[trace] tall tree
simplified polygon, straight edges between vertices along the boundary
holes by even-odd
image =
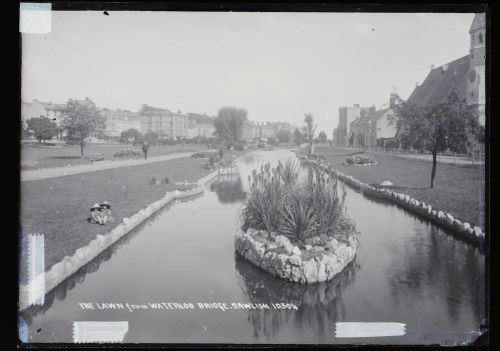
[[[317,128],[317,124],[314,124],[314,119],[312,114],[305,114],[305,118],[304,121],[306,124],[304,129],[306,138],[308,143],[310,144],[310,155],[314,155],[314,135]]]
[[[57,124],[53,122],[47,117],[35,117],[27,120],[26,122],[29,130],[33,132],[34,136],[40,143],[43,141],[49,140],[54,137],[57,133]]]
[[[141,133],[136,129],[135,128],[131,128],[127,130],[122,132],[120,138],[120,142],[123,143],[128,143],[132,142],[134,145],[143,141],[143,137]]]
[[[321,131],[318,136],[318,141],[322,143],[325,143],[327,140],[327,136],[325,132],[323,131]]]
[[[412,104],[402,103],[397,109],[397,121],[398,133],[401,143],[404,148],[411,148],[419,150],[426,150],[432,154],[432,166],[430,187],[434,188],[434,182],[437,166],[437,154],[442,151],[449,150],[453,152],[462,153],[469,150],[474,140],[484,141],[484,129],[479,122],[477,111],[473,106],[468,106],[465,101],[459,100],[456,94],[452,93],[445,102],[436,105],[423,107]]]
[[[220,108],[214,121],[215,130],[215,134],[223,143],[227,147],[235,145],[241,138],[243,134],[243,129],[244,125],[247,120],[247,110],[234,107],[223,107]]]
[[[293,138],[295,144],[298,145],[302,144],[304,141],[304,136],[302,132],[298,129],[295,129],[294,133]]]
[[[144,135],[143,140],[148,142],[150,146],[151,145],[155,145],[158,141],[159,139],[159,135],[155,132],[153,131],[149,131]]]
[[[62,111],[62,118],[61,125],[68,131],[68,138],[74,138],[80,146],[81,156],[84,157],[84,148],[86,141],[85,139],[102,129],[104,125],[103,118],[96,106],[90,99],[86,98],[84,101],[70,99]]]
[[[278,139],[280,143],[289,143],[292,139],[292,132],[288,129],[280,129],[277,134],[277,139]]]

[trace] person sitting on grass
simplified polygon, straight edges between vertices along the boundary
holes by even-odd
[[[105,217],[107,222],[108,221],[112,221],[116,220],[112,217],[112,212],[110,203],[107,201],[103,201],[100,205],[102,213]]]
[[[104,225],[106,222],[105,216],[103,214],[101,206],[98,204],[94,204],[90,209],[90,216],[89,221],[92,223]]]

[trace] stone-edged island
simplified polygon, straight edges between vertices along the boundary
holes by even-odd
[[[242,226],[235,236],[235,249],[237,254],[269,273],[292,282],[307,284],[328,281],[341,272],[355,258],[357,246],[356,230],[353,222],[346,216],[344,202],[345,194],[338,196],[339,186],[336,179],[328,174],[310,168],[308,178],[304,181],[298,182],[298,168],[296,164],[288,163],[284,166],[280,163],[277,168],[271,169],[269,165],[262,167],[259,173],[254,172],[250,179],[250,192],[242,207]]]
[[[294,282],[305,284],[328,281],[342,271],[355,257],[357,245],[357,241],[354,235],[350,236],[347,242],[341,242],[333,238],[314,246],[308,244],[302,249],[292,244],[288,238],[282,235],[278,235],[261,230],[248,229],[247,232],[239,231],[235,238],[235,246],[237,253],[255,265],[276,276]]]

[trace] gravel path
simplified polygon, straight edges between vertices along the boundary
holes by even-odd
[[[195,152],[187,152],[185,153],[175,153],[161,156],[151,157],[146,160],[144,159],[131,159],[116,161],[98,161],[92,164],[78,165],[50,168],[45,168],[33,170],[26,170],[21,172],[21,181],[28,181],[51,178],[77,174],[98,171],[109,169],[141,165],[169,160],[191,157]],[[208,152],[217,150],[207,150]]]

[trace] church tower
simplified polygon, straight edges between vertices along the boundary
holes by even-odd
[[[485,78],[485,60],[486,50],[485,46],[486,36],[486,22],[485,13],[477,13],[474,17],[472,24],[469,31],[470,37],[469,71],[467,79],[467,94],[466,98],[467,104],[477,106],[479,113],[479,120],[483,126],[485,122],[485,95],[486,91]]]

